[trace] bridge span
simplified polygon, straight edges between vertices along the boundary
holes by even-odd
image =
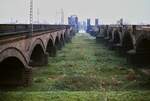
[[[95,31],[96,35],[97,41],[104,40],[111,49],[118,49],[121,53],[126,55],[127,56],[127,60],[132,63],[136,64],[141,65],[149,64],[150,62],[150,25],[119,25],[115,24],[117,25],[103,25],[99,26],[99,29],[96,33]]]
[[[0,27],[0,86],[17,86],[22,85],[27,86],[31,84],[32,82],[32,68],[35,67],[46,65],[48,62],[48,57],[51,56],[56,56],[57,50],[60,50],[65,44],[65,43],[69,42],[75,33],[74,29],[68,25],[33,25],[33,33],[31,30],[31,25],[25,24],[1,24]]]

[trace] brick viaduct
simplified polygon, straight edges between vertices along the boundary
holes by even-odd
[[[97,41],[104,40],[111,49],[119,49],[120,52],[124,54],[126,54],[128,60],[133,63],[136,64],[141,64],[141,65],[150,63],[150,25],[101,25],[100,27],[99,25],[99,30],[96,37]]]
[[[70,26],[66,25],[33,25],[34,29],[32,35],[30,30],[31,26],[29,25],[14,25],[2,24],[4,25],[0,25],[0,86],[5,86],[22,85],[26,86],[31,84],[32,80],[32,69],[33,67],[37,67],[45,65],[48,63],[48,56],[55,56],[58,48],[59,51],[65,44],[65,43],[70,41],[74,33],[73,29]]]

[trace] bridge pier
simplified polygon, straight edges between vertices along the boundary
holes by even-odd
[[[54,46],[50,48],[47,52],[48,52],[50,57],[55,57],[57,54],[57,50],[56,46]]]
[[[61,47],[64,47],[65,45],[65,39],[63,38],[61,38]]]
[[[47,46],[46,51],[49,55],[51,57],[55,57],[57,53],[57,49],[56,45],[54,45],[52,40],[50,39],[48,42]]]
[[[25,69],[23,77],[23,84],[21,85],[26,86],[30,86],[32,83],[32,79],[33,81],[32,76],[32,69],[31,68],[29,69]]]

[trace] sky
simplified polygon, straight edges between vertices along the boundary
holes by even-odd
[[[94,23],[94,19],[96,18],[100,19],[100,23],[114,23],[121,18],[123,18],[126,23],[133,24],[139,24],[143,23],[150,24],[150,0],[33,0],[34,2],[33,10],[34,14],[34,22],[38,21],[38,11],[39,13],[39,17],[40,23],[49,23],[53,24],[54,23],[58,23],[60,20],[60,12],[62,8],[64,12],[64,19],[66,24],[68,16],[73,15],[77,15],[80,21],[87,20],[85,19],[90,18],[92,19],[92,23]],[[25,23],[29,23],[29,12],[30,0],[0,0],[0,23],[8,23],[12,22]]]

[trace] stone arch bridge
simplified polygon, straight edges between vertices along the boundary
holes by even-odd
[[[111,49],[119,49],[120,52],[124,54],[126,54],[128,60],[133,63],[140,64],[149,64],[150,62],[150,25],[101,25],[100,27],[99,25],[99,30],[96,37],[97,41],[104,40]]]
[[[0,86],[8,86],[13,85],[17,86],[18,85],[30,85],[32,81],[32,67],[41,66],[46,65],[48,62],[48,56],[55,56],[57,51],[61,49],[65,44],[66,43],[70,41],[72,37],[75,33],[73,29],[68,25],[33,25],[33,33],[31,30],[31,25],[25,24],[1,24],[0,27]]]

